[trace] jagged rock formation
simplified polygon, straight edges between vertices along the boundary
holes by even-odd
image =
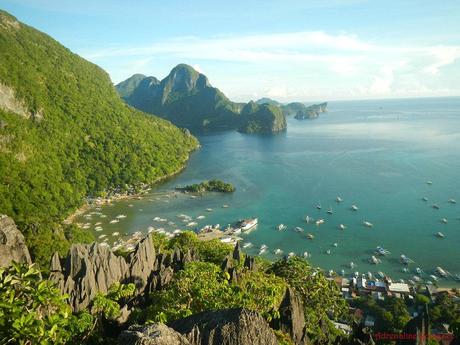
[[[21,232],[17,229],[16,225],[13,219],[5,215],[0,215],[0,267],[5,267],[10,265],[12,261],[24,263],[31,264],[31,258],[27,246],[26,246],[24,237]]]
[[[175,251],[172,257],[161,253],[157,255],[150,235],[140,241],[133,252],[126,258],[116,255],[108,248],[94,243],[90,245],[75,244],[71,248],[66,258],[61,260],[56,252],[52,258],[50,268],[50,279],[58,283],[62,293],[68,293],[71,306],[75,312],[87,307],[98,291],[105,293],[114,282],[131,283],[136,284],[136,295],[140,297],[156,289],[160,289],[170,282],[176,269],[180,269],[186,263],[196,259],[193,252],[182,253],[179,249]]]
[[[118,341],[120,345],[187,345],[191,345],[189,341],[184,336],[163,324],[155,324],[144,326],[134,325],[120,334]]]
[[[272,320],[271,326],[275,329],[277,329],[289,335],[296,345],[304,345],[308,344],[305,325],[304,306],[300,298],[292,288],[287,288],[282,302],[279,308],[280,318]]]
[[[307,119],[318,118],[319,114],[327,111],[327,102],[324,103],[311,105],[310,106],[306,106],[302,104],[303,107],[302,107],[296,111],[295,118],[300,120]]]
[[[241,308],[240,308],[213,311],[206,311],[170,323],[167,325],[185,336],[189,341],[191,345],[274,345],[278,344],[276,336],[265,320],[257,313]]]

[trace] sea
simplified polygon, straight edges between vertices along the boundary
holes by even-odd
[[[243,218],[257,217],[260,223],[253,231],[241,235],[243,244],[251,241],[253,246],[244,250],[251,255],[257,255],[262,244],[268,245],[267,259],[276,260],[275,249],[302,256],[307,252],[312,265],[347,275],[379,271],[395,279],[412,280],[417,267],[422,270],[422,280],[429,280],[436,267],[441,267],[451,275],[460,274],[460,98],[428,98],[329,102],[328,111],[312,121],[289,118],[287,132],[269,136],[241,134],[235,131],[197,135],[202,147],[192,154],[185,170],[173,178],[153,188],[151,192],[139,200],[119,200],[95,213],[91,209],[76,219],[98,236],[107,235],[109,244],[115,240],[114,232],[129,235],[137,231],[162,228],[170,232],[188,227],[177,216],[183,213],[192,217],[204,216],[193,229],[198,229],[208,224],[220,224],[223,228]],[[210,193],[197,197],[173,191],[176,186],[196,183],[210,179],[219,179],[233,184],[237,189],[233,194]],[[374,254],[377,246],[384,247],[390,254],[378,257],[382,263],[372,265],[368,259]],[[452,277],[439,278],[439,286],[460,286]],[[399,258],[402,254],[414,261],[406,267]],[[283,232],[276,229],[279,223],[288,226]],[[118,215],[126,215],[116,223],[111,223]],[[435,237],[436,232],[444,233],[444,238]],[[318,226],[315,221],[323,218],[324,223]],[[358,211],[351,211],[351,205],[357,205]],[[307,224],[306,216],[316,220]],[[372,223],[373,227],[364,226],[364,221]],[[315,235],[313,240],[306,238],[309,233]],[[339,224],[344,224],[346,230],[339,230]],[[295,231],[295,227],[303,228],[303,232]],[[335,202],[338,195],[344,202]]]

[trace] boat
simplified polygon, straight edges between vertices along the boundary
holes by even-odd
[[[448,220],[446,218],[442,218],[440,221],[441,223],[446,224],[448,223]]]
[[[287,258],[288,256],[288,259],[292,258],[296,255],[295,254],[294,252],[289,252]]]
[[[336,201],[338,203],[342,202],[344,200],[339,196],[337,196]]]
[[[355,264],[354,262],[350,262],[349,265],[350,268],[352,269],[357,266]]]
[[[311,256],[311,254],[306,251],[303,253],[303,257],[306,258],[312,257]]]
[[[415,275],[411,278],[416,282],[420,282],[421,280],[422,279],[418,276]]]
[[[321,203],[318,203],[316,206],[317,209],[320,210],[322,209]]]
[[[384,277],[385,279],[385,275],[382,271],[378,271],[377,273],[379,277],[383,279]]]
[[[434,183],[432,181],[428,181],[426,182],[428,185],[432,185]]]
[[[298,232],[302,232],[305,230],[303,228],[299,227],[295,227],[295,231]]]
[[[310,233],[308,235],[307,233],[307,238],[311,240],[314,239],[314,235]]]
[[[221,206],[223,207],[221,208],[229,208],[229,205],[225,204]]]
[[[112,236],[118,236],[121,234],[119,232],[116,232],[112,233]]]
[[[331,207],[330,207],[327,212],[328,214],[332,215],[333,213],[333,211]]]
[[[381,260],[376,257],[377,256],[372,255],[369,259],[368,261],[370,262],[368,263],[375,264],[375,265],[381,263]]]
[[[437,232],[436,234],[435,232],[435,236],[439,238],[443,238],[446,236],[441,232]]]
[[[245,248],[249,248],[253,246],[254,245],[250,242],[248,242],[242,245],[244,246],[241,247]]]
[[[315,224],[318,226],[324,223],[324,219],[320,219],[316,221]]]
[[[374,279],[373,278],[373,276],[371,272],[369,270],[367,273],[367,278],[370,280]]]
[[[199,217],[198,215],[196,219],[199,220],[203,219],[206,217],[204,215],[200,215]]]
[[[420,275],[424,272],[420,269],[422,268],[417,267],[416,266],[415,271],[418,275]]]
[[[117,223],[120,221],[117,219],[113,219],[115,220],[112,220],[108,223],[113,224]]]
[[[434,205],[433,203],[432,208],[435,209],[439,210],[440,209],[439,205],[435,204]]]
[[[453,279],[457,281],[460,281],[460,274],[455,274],[454,276],[453,274]]]
[[[214,210],[211,208],[207,208],[206,210],[207,212],[211,212]]]
[[[411,263],[414,263],[414,261],[405,255],[403,254],[401,254],[400,259],[403,264],[407,265]]]
[[[359,277],[359,272],[357,271],[354,272],[354,277],[357,278]]]
[[[282,250],[278,248],[278,250],[277,248],[274,252],[275,255],[282,255],[283,253],[283,251]]]
[[[254,228],[258,223],[258,218],[251,218],[253,219],[249,219],[241,220],[238,225],[240,227],[241,231],[248,231]]]
[[[314,220],[313,218],[307,215],[305,219],[306,223],[308,224]]]
[[[103,234],[101,235],[97,238],[102,239],[104,238],[108,235]]]
[[[429,277],[435,282],[439,281],[438,280],[438,276],[437,278],[435,275],[430,275]]]
[[[259,250],[259,255],[261,255],[267,252],[268,248],[269,247],[264,244],[262,244]]]
[[[405,267],[402,269],[403,273],[408,273],[409,271],[407,267]]]
[[[338,247],[338,243],[333,243],[334,248],[335,247]]]
[[[331,254],[331,250],[329,249],[328,249],[324,252],[329,255]]]
[[[286,229],[288,227],[283,224],[279,224],[277,227],[278,231],[282,231]]]
[[[427,200],[428,202],[428,198],[427,197],[423,197],[422,200],[426,202]]]
[[[451,198],[451,200],[450,198],[448,202],[452,204],[456,204],[458,202],[456,200]]]
[[[122,219],[128,217],[126,215],[122,214],[118,215],[115,217],[118,219]]]
[[[341,276],[344,277],[345,275],[345,270],[343,269],[341,269]]]
[[[384,248],[380,246],[377,246],[376,251],[376,253],[382,256],[386,256],[385,255],[391,254],[389,251]]]
[[[351,207],[351,208],[353,211],[357,211],[359,209],[354,203]]]
[[[198,225],[198,223],[196,222],[190,222],[185,225],[188,227],[193,227]]]
[[[450,274],[442,268],[438,266],[435,270],[437,274],[445,278]]]
[[[343,224],[339,224],[338,229],[341,230],[345,230],[346,228],[347,227]]]
[[[363,221],[363,225],[366,227],[371,228],[373,227],[373,224],[367,221]]]
[[[103,230],[104,229],[100,226],[96,226],[98,227],[95,227],[95,231],[98,232]]]

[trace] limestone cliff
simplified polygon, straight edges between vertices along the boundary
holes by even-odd
[[[31,258],[27,247],[25,243],[24,237],[21,232],[17,229],[16,225],[12,218],[5,215],[0,215],[0,267],[9,266],[13,260],[14,261],[24,263],[31,264]]]

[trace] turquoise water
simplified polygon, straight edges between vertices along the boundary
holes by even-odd
[[[325,269],[352,271],[348,266],[350,260],[358,265],[353,271],[366,272],[382,271],[394,278],[411,279],[415,267],[420,267],[428,274],[432,274],[434,268],[439,265],[453,274],[460,273],[460,98],[435,99],[329,102],[329,112],[312,121],[288,120],[288,132],[273,136],[254,136],[231,132],[199,136],[202,148],[192,155],[187,168],[180,175],[158,187],[143,200],[123,200],[101,209],[108,218],[79,219],[83,222],[102,222],[103,230],[95,234],[109,234],[114,231],[130,233],[140,230],[146,232],[148,226],[163,227],[172,230],[185,227],[176,216],[182,213],[195,217],[202,215],[206,216],[198,225],[219,223],[224,226],[241,218],[257,216],[260,223],[256,230],[241,237],[255,245],[248,252],[255,255],[262,243],[270,247],[267,257],[274,258],[273,251],[277,248],[302,255],[307,250],[311,255],[310,262]],[[171,192],[175,186],[198,182],[212,178],[218,178],[234,184],[238,190],[232,195],[210,194],[194,200],[183,194],[174,196]],[[392,253],[382,258],[382,264],[371,265],[367,261],[379,244]],[[399,258],[403,253],[416,262],[409,266],[411,273],[403,273]],[[305,215],[326,220],[320,227],[304,222]],[[157,216],[177,223],[171,226],[153,221]],[[108,223],[119,214],[126,214],[126,218],[115,224]],[[288,230],[281,232],[274,229],[280,223],[287,224]],[[364,220],[374,223],[374,227],[370,229],[361,225]],[[445,239],[438,239],[433,234],[440,231],[445,234]],[[295,225],[304,228],[304,233],[294,232]],[[337,227],[342,222],[348,228],[341,232]],[[356,213],[349,209],[355,203],[360,209]],[[306,233],[315,234],[315,240],[307,240]],[[340,195],[344,200],[340,205],[334,201]],[[457,199],[458,205],[447,202],[451,198]],[[320,202],[323,207],[320,212],[314,206]],[[437,211],[431,207],[436,202],[441,208]],[[333,216],[326,213],[329,207],[333,208]],[[449,224],[441,224],[441,218],[446,218]],[[453,285],[452,279],[442,282]],[[332,250],[330,256],[325,253],[326,249]],[[228,204],[230,208],[222,208],[222,204]],[[428,202],[421,200],[426,195]],[[205,208],[214,208],[208,213]]]

